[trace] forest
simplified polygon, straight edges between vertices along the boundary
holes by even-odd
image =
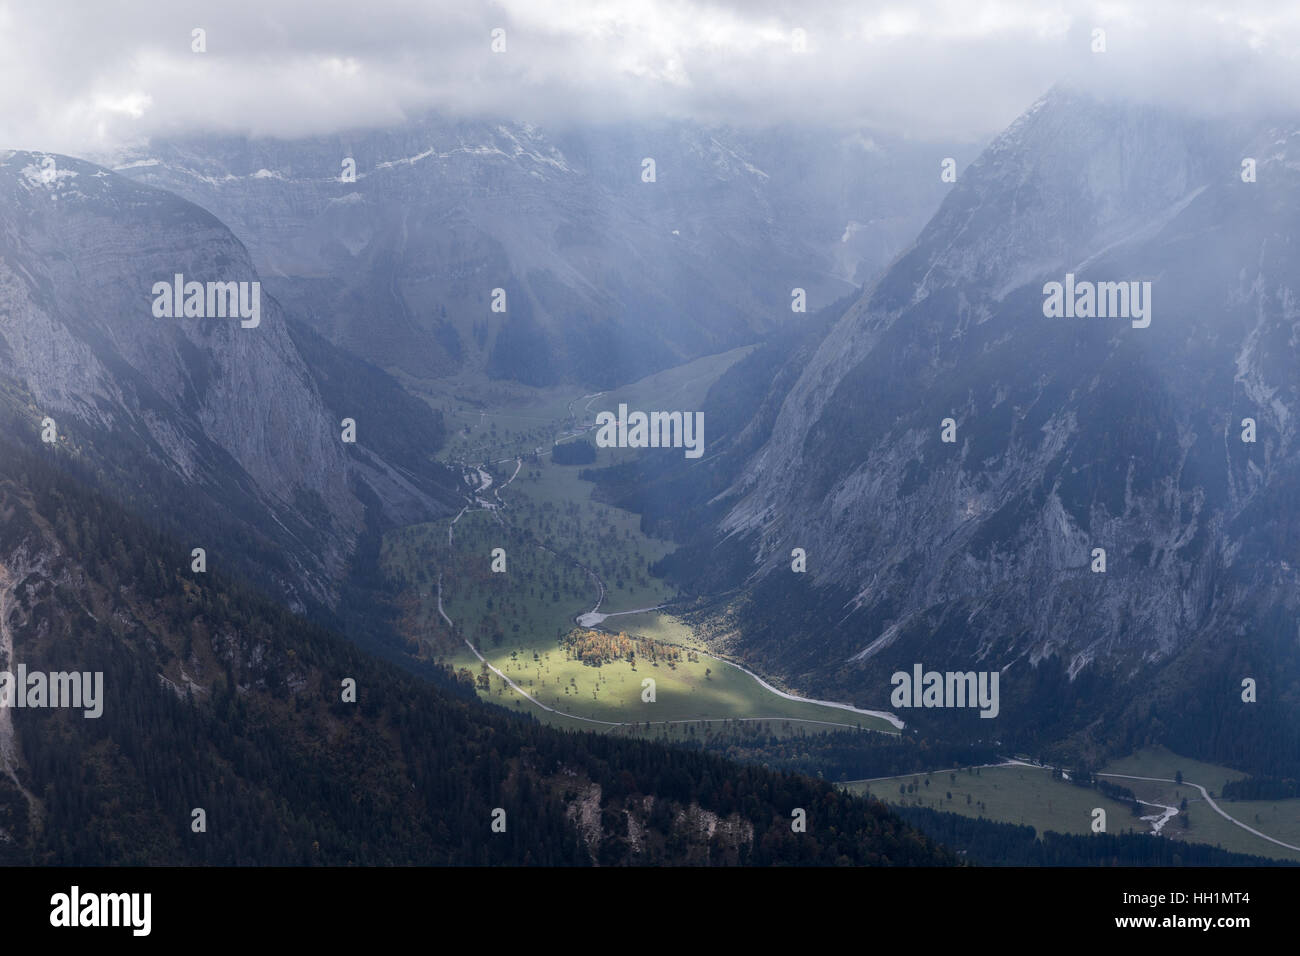
[[[952,849],[968,862],[983,865],[1026,866],[1139,866],[1143,867],[1260,866],[1292,866],[1299,865],[1264,857],[1235,853],[1205,844],[1188,843],[1166,838],[1154,838],[1148,833],[1097,834],[1079,835],[1047,831],[1039,836],[1033,827],[964,816],[923,807],[901,807],[896,810],[902,818]]]
[[[191,572],[188,547],[144,524],[23,446],[0,448],[0,562],[9,576],[6,616],[17,658],[33,669],[103,671],[103,716],[92,721],[67,711],[14,712],[21,761],[0,785],[0,824],[11,839],[0,843],[0,862],[62,864],[376,865],[381,864],[739,864],[948,865],[956,860],[877,802],[842,793],[827,782],[650,742],[555,730],[473,701],[446,671],[426,678],[370,656],[340,634],[286,610],[223,571]],[[806,812],[807,832],[795,832],[790,821],[797,808]],[[489,828],[496,809],[505,810],[505,832]],[[210,568],[220,567],[221,541],[209,548]],[[355,703],[341,693],[345,680],[355,681]]]

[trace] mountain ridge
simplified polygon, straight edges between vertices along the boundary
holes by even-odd
[[[784,374],[762,446],[720,460],[730,463],[707,474],[712,493],[672,523],[680,529],[705,520],[664,567],[685,589],[712,602],[706,625],[725,648],[811,693],[846,695],[866,707],[889,699],[891,673],[914,665],[1001,672],[1003,704],[995,732],[1001,740],[1041,740],[1048,730],[1095,754],[1140,731],[1138,715],[1179,702],[1189,716],[1181,736],[1233,751],[1215,726],[1253,727],[1234,750],[1257,765],[1295,736],[1285,715],[1300,707],[1300,661],[1278,624],[1297,609],[1291,511],[1300,465],[1293,427],[1298,406],[1293,267],[1285,252],[1300,203],[1300,181],[1283,156],[1261,159],[1259,183],[1243,182],[1241,160],[1269,138],[1266,125],[1222,124],[1056,88],[1007,130],[968,168],[916,241]],[[1129,320],[1045,318],[1041,285],[1071,273],[1083,280],[1151,280],[1155,317],[1148,328],[1132,328]],[[1268,682],[1267,707],[1240,701],[1242,678]],[[1240,442],[1243,416],[1258,420],[1259,442]],[[791,572],[791,549],[807,551],[807,574]],[[1053,705],[1064,695],[1078,711],[1060,720]],[[1106,550],[1106,572],[1094,573],[1096,547]],[[955,442],[942,441],[947,419],[954,422]]]
[[[432,462],[433,446],[421,460],[430,474],[415,476],[410,458],[393,439],[381,443],[407,464],[399,471],[376,454],[366,426],[381,434],[380,422],[361,417],[358,453],[341,442],[342,422],[323,396],[320,369],[334,368],[336,378],[356,379],[363,366],[331,348],[315,347],[316,369],[309,368],[284,312],[273,296],[262,296],[260,324],[244,328],[239,318],[157,318],[152,311],[154,285],[180,275],[194,281],[259,283],[260,279],[240,242],[212,214],[169,193],[132,182],[90,163],[58,155],[11,152],[0,156],[0,268],[0,370],[11,407],[29,421],[54,420],[60,453],[80,456],[121,494],[136,495],[148,483],[182,514],[186,489],[204,492],[188,504],[206,517],[204,535],[220,535],[239,527],[282,548],[286,563],[273,568],[276,584],[296,607],[332,605],[352,549],[369,521],[358,486],[376,490],[380,515],[408,519],[451,511],[461,481]],[[329,389],[333,402],[351,395],[349,417],[376,406],[366,393],[385,395],[385,404],[403,401],[404,391],[376,369],[363,387]],[[445,432],[432,411],[412,398],[397,409],[409,416],[413,433],[439,444]],[[210,537],[194,544],[215,552],[220,543]]]
[[[287,141],[212,137],[153,142],[111,158],[123,174],[170,189],[213,211],[245,240],[276,294],[326,337],[380,365],[419,377],[470,370],[538,386],[573,380],[605,388],[687,360],[751,342],[791,320],[791,289],[803,287],[814,304],[838,297],[859,284],[907,240],[942,193],[941,183],[913,172],[953,149],[866,139],[861,133],[787,130],[765,133],[671,124],[563,128],[551,132],[523,122],[451,120],[432,114],[393,129]],[[494,288],[506,290],[505,312],[491,311]],[[355,162],[355,181],[341,182],[343,161]],[[642,182],[643,160],[655,161],[654,181]]]

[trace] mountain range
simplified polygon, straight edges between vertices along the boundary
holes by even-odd
[[[527,123],[450,119],[433,115],[393,128],[295,140],[209,136],[158,140],[102,158],[123,175],[185,197],[219,217],[243,241],[269,288],[286,307],[331,341],[390,371],[418,379],[475,373],[541,386],[572,381],[605,388],[744,343],[802,317],[792,312],[793,289],[803,289],[812,309],[852,291],[876,273],[915,233],[943,196],[939,162],[961,148],[833,130],[739,130],[684,123],[544,129]]]
[[[676,542],[654,569],[680,590],[679,610],[717,650],[800,692],[878,710],[890,706],[892,675],[916,668],[997,673],[1003,697],[992,721],[971,711],[908,711],[908,731],[990,752],[1047,752],[1088,764],[1153,743],[1265,776],[1300,775],[1300,432],[1300,282],[1291,251],[1300,241],[1300,133],[1288,118],[1213,120],[1056,86],[946,183],[939,163],[959,149],[822,129],[749,131],[684,124],[546,130],[524,123],[425,117],[399,127],[293,141],[210,136],[159,140],[92,161],[32,151],[0,152],[0,510],[0,647],[6,664],[103,671],[110,690],[102,723],[66,713],[0,711],[0,851],[9,862],[410,863],[951,863],[953,859],[883,808],[807,778],[643,741],[562,733],[478,702],[463,678],[395,650],[390,586],[378,567],[383,532],[461,514],[475,493],[444,454],[449,424],[419,393],[428,381],[609,388],[744,344],[754,348],[719,377],[703,406],[707,445],[700,459],[654,453],[588,472],[601,499],[641,513],[643,529]],[[157,314],[154,289],[182,280],[258,285],[261,318]],[[1122,315],[1064,317],[1048,306],[1051,287],[1105,290]],[[819,838],[792,842],[790,812],[815,807]],[[481,835],[495,809],[522,823],[497,843]],[[195,841],[188,815],[203,805],[216,838]],[[345,678],[364,689],[355,703],[339,696]],[[791,311],[793,290],[805,290],[808,312]]]
[[[6,863],[551,863],[951,863],[954,859],[874,802],[849,796],[824,783],[640,741],[565,734],[473,700],[473,691],[448,671],[404,657],[388,646],[376,544],[383,530],[449,516],[468,499],[461,471],[437,460],[447,432],[441,417],[382,368],[332,342],[295,282],[263,284],[267,267],[211,210],[88,161],[56,154],[10,151],[0,155],[0,465],[0,656],[9,670],[95,673],[105,687],[99,717],[53,708],[0,709],[0,855]],[[258,289],[259,318],[159,310],[157,289],[193,282],[207,289],[227,283]],[[797,840],[789,821],[796,810],[811,816],[817,837]],[[509,836],[492,840],[496,811],[503,811]]]

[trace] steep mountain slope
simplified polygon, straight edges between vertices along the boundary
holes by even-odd
[[[904,825],[881,804],[843,794],[827,783],[632,740],[558,732],[473,701],[444,675],[435,685],[369,658],[347,640],[309,624],[218,574],[190,574],[183,545],[157,534],[53,467],[21,424],[6,422],[0,462],[0,669],[103,673],[96,717],[71,708],[0,708],[0,862],[76,864],[766,864],[951,864],[952,856]],[[791,832],[794,808],[807,812],[807,833]],[[348,679],[355,681],[355,703],[342,692]]]
[[[122,174],[169,189],[213,211],[243,240],[277,298],[331,340],[382,366],[425,378],[465,369],[542,386],[566,379],[606,386],[753,340],[792,319],[791,289],[804,288],[814,309],[864,283],[912,237],[943,196],[937,164],[951,149],[904,142],[876,142],[861,135],[796,129],[754,133],[676,125],[544,131],[528,124],[427,118],[399,128],[290,142],[209,137],[153,143],[114,162]],[[505,312],[492,312],[493,289],[506,290]],[[643,160],[654,160],[654,182],[643,182]],[[343,181],[345,160],[355,161],[355,181]]]
[[[1300,708],[1300,649],[1296,642],[1300,484],[1296,232],[1300,209],[1296,135],[1262,124],[1215,124],[1058,88],[1029,110],[970,167],[913,246],[794,366],[795,382],[779,376],[778,413],[753,422],[767,438],[742,464],[709,479],[721,489],[698,510],[715,518],[676,559],[675,574],[691,590],[717,593],[744,585],[723,620],[737,651],[804,687],[879,706],[890,699],[890,673],[914,666],[1000,671],[1002,714],[978,730],[1001,737],[1046,740],[1083,730],[1108,745],[1127,735],[1179,733],[1186,743],[1262,767],[1300,754],[1294,716]],[[1125,318],[1046,318],[1044,284],[1067,281],[1150,281],[1150,326]],[[1257,704],[1240,700],[1245,677],[1260,682]],[[791,572],[791,549],[808,553],[808,573]],[[1258,160],[1258,183],[1242,181],[1245,157]],[[1247,417],[1257,422],[1258,442],[1240,440]],[[1106,572],[1093,573],[1095,547],[1106,550]],[[956,420],[955,443],[941,440],[945,418]]]
[[[356,542],[369,520],[407,520],[447,512],[457,494],[456,480],[430,464],[435,448],[428,448],[421,474],[416,460],[384,461],[384,449],[403,459],[400,442],[384,441],[379,412],[409,414],[414,435],[440,442],[441,425],[422,404],[408,399],[388,377],[322,342],[312,346],[306,330],[295,333],[277,301],[261,293],[258,319],[155,316],[155,282],[248,283],[250,313],[257,274],[242,245],[213,215],[167,192],[140,185],[92,164],[61,156],[14,152],[0,155],[0,374],[5,400],[33,421],[54,419],[58,450],[95,472],[140,512],[156,510],[169,521],[185,515],[196,546],[210,550],[214,563],[235,557],[269,573],[294,604],[330,604]],[[342,416],[358,419],[358,443],[347,447],[340,438]],[[312,367],[304,361],[299,343],[313,351]],[[321,397],[326,374],[330,396]]]

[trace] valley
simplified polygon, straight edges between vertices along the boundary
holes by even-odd
[[[453,518],[401,528],[385,537],[384,566],[401,585],[402,630],[415,654],[449,664],[482,698],[560,728],[602,732],[719,749],[744,738],[774,741],[865,730],[898,736],[905,723],[894,715],[790,694],[737,663],[723,659],[686,618],[691,604],[649,568],[674,549],[674,543],[644,533],[638,515],[594,499],[582,469],[606,467],[646,454],[636,449],[597,448],[586,465],[556,464],[555,447],[590,439],[598,412],[616,407],[701,408],[709,387],[752,350],[745,348],[691,362],[622,388],[595,392],[575,388],[543,390],[468,378],[452,383],[408,383],[447,421],[450,435],[442,460],[469,475],[474,497]],[[1299,861],[1300,800],[1219,802],[1218,809],[1196,790],[1199,783],[1212,798],[1223,782],[1246,775],[1151,748],[1106,766],[1097,779],[1127,792],[1121,799],[1062,779],[1043,766],[1012,759],[982,767],[909,773],[841,784],[846,790],[894,804],[1031,827],[1038,833],[1089,835],[1094,807],[1107,811],[1109,833],[1146,834],[1279,861]],[[572,649],[590,638],[614,643],[621,654],[586,661]],[[493,550],[504,549],[507,572],[491,572]],[[1186,783],[1174,784],[1175,763],[1189,776]],[[643,697],[647,677],[654,680],[654,701]]]
[[[828,728],[896,733],[903,722],[891,714],[803,698],[778,689],[741,666],[710,653],[688,624],[671,612],[677,595],[648,569],[673,548],[672,543],[643,534],[637,515],[590,499],[592,484],[581,477],[582,466],[555,464],[552,449],[590,431],[597,410],[635,402],[649,408],[699,408],[711,383],[750,349],[744,348],[694,361],[605,394],[560,389],[541,392],[486,382],[460,381],[424,396],[448,421],[452,434],[444,460],[480,476],[473,498],[454,518],[402,528],[385,536],[384,564],[401,586],[402,628],[414,653],[450,664],[486,698],[561,726],[669,738],[706,734],[734,722],[751,722],[780,735]],[[565,651],[562,642],[575,628],[593,628],[649,646],[660,659],[614,659],[586,664]],[[614,464],[638,450],[613,448],[598,450],[594,466]],[[506,572],[491,572],[491,555],[497,547],[505,551]],[[643,681],[653,680],[653,701]]]

